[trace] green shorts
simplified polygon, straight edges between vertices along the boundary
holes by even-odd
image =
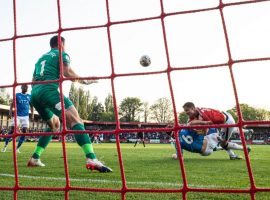
[[[47,90],[33,89],[31,93],[31,102],[34,107],[44,121],[47,121],[52,118],[53,114],[57,115],[60,119],[61,117],[61,113],[62,109],[60,99],[60,93],[56,90]],[[73,106],[73,104],[67,97],[63,96],[64,104],[64,108],[67,109],[72,106]]]

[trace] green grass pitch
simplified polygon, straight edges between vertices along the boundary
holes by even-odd
[[[134,148],[132,144],[121,144],[121,149],[124,166],[125,175],[128,188],[171,189],[179,189],[182,185],[182,178],[178,161],[171,158],[174,150],[170,144],[147,144],[145,149],[141,143]],[[187,179],[189,187],[222,188],[236,189],[249,188],[249,179],[245,160],[229,160],[226,152],[220,151],[206,157],[195,154],[184,152],[184,160]],[[114,170],[113,173],[102,174],[102,173],[87,171],[85,167],[85,160],[81,149],[74,143],[66,143],[68,160],[69,173],[71,186],[75,186],[89,188],[106,188],[121,189],[122,185],[116,144],[94,144],[95,151],[99,159],[104,162]],[[21,149],[22,153],[17,155],[19,175],[19,186],[44,187],[65,187],[66,184],[61,143],[51,143],[44,152],[41,159],[47,166],[43,168],[27,168],[26,164],[35,147],[36,143],[30,143],[28,142],[23,144]],[[250,156],[255,182],[258,187],[270,187],[270,146],[264,145],[253,145]],[[11,142],[6,153],[0,153],[0,187],[13,187],[15,183],[12,150],[12,144]],[[65,195],[63,191],[30,191],[18,190],[18,199],[23,200],[56,200],[64,199]],[[121,193],[69,191],[69,199],[80,200],[86,199],[107,200],[121,199]],[[187,199],[223,200],[230,199],[238,200],[246,199],[250,199],[250,194],[202,193],[188,192]],[[126,200],[148,200],[152,199],[159,200],[167,200],[182,199],[181,193],[128,193],[126,195]],[[13,191],[5,191],[0,192],[0,200],[7,200],[13,199]],[[256,199],[263,200],[270,199],[270,192],[256,193]],[[242,156],[244,152],[235,152]],[[0,148],[4,145],[1,141]]]

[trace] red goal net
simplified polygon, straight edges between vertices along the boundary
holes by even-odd
[[[251,164],[247,150],[244,151],[246,166],[249,178],[250,187],[243,189],[234,189],[236,188],[223,189],[199,187],[191,187],[188,182],[183,157],[179,158],[180,172],[182,179],[182,187],[178,189],[165,188],[161,189],[136,188],[128,187],[120,143],[120,134],[127,132],[135,133],[140,130],[135,128],[130,129],[121,127],[118,108],[119,102],[118,93],[115,86],[118,78],[128,78],[144,76],[162,75],[168,85],[168,94],[173,106],[173,114],[174,124],[173,128],[163,128],[139,129],[146,132],[156,131],[175,131],[176,134],[181,128],[186,127],[180,124],[177,109],[177,103],[179,100],[177,84],[176,80],[180,71],[185,77],[185,72],[189,72],[191,77],[193,72],[199,72],[197,77],[207,76],[203,71],[210,70],[221,70],[219,79],[213,78],[211,85],[215,85],[217,80],[223,81],[222,76],[225,69],[228,76],[229,83],[223,84],[230,84],[230,94],[232,94],[228,101],[234,102],[236,106],[236,112],[238,116],[238,122],[234,125],[241,128],[247,125],[263,125],[270,124],[270,121],[245,121],[242,116],[239,98],[239,92],[236,81],[239,73],[234,71],[234,65],[238,64],[266,62],[270,60],[270,55],[259,54],[248,57],[239,53],[237,56],[233,52],[238,44],[234,44],[237,38],[231,36],[233,27],[228,25],[231,21],[235,20],[226,13],[229,9],[240,8],[247,6],[252,7],[258,5],[269,8],[270,0],[238,1],[216,1],[211,7],[197,6],[190,8],[180,3],[175,5],[183,6],[183,8],[174,8],[166,12],[168,1],[154,1],[153,7],[160,11],[153,16],[149,16],[142,18],[135,18],[124,20],[120,17],[111,18],[111,12],[115,12],[116,8],[112,6],[113,2],[108,0],[104,1],[104,9],[106,13],[104,20],[97,18],[98,22],[90,26],[77,26],[74,21],[74,27],[64,27],[62,15],[63,11],[67,12],[62,4],[63,1],[57,0],[55,4],[55,11],[57,8],[57,25],[53,31],[21,34],[18,31],[18,25],[21,21],[17,13],[18,6],[26,6],[27,2],[23,5],[20,1],[13,0],[12,5],[14,32],[12,37],[0,36],[0,45],[6,42],[10,42],[13,52],[13,66],[12,73],[8,74],[3,74],[8,72],[3,70],[2,76],[14,76],[14,84],[1,84],[0,88],[13,88],[13,98],[15,95],[15,88],[23,84],[32,84],[31,80],[23,81],[18,78],[18,73],[23,73],[23,70],[18,70],[17,61],[18,57],[17,52],[17,44],[19,39],[34,39],[41,36],[50,36],[53,34],[63,35],[67,32],[85,31],[95,29],[100,29],[105,30],[108,43],[108,59],[111,71],[106,74],[90,74],[80,79],[85,80],[105,80],[109,82],[112,95],[115,117],[115,129],[111,131],[103,131],[102,133],[115,136],[117,156],[120,165],[121,189],[107,188],[93,188],[72,186],[69,171],[65,138],[67,134],[73,133],[73,131],[67,129],[64,113],[62,115],[63,131],[53,134],[63,137],[62,144],[66,187],[43,187],[21,186],[19,180],[20,179],[16,151],[13,151],[13,157],[15,185],[11,187],[7,186],[0,186],[0,191],[14,191],[13,199],[18,199],[18,192],[23,191],[61,191],[65,192],[65,199],[69,199],[69,193],[75,191],[85,192],[114,193],[120,194],[122,199],[127,199],[128,193],[174,193],[181,194],[183,199],[188,199],[188,193],[204,193],[249,194],[251,199],[256,199],[256,194],[266,192],[270,197],[270,188],[258,187],[255,181]],[[159,45],[164,46],[164,51],[163,68],[154,68],[148,67],[145,71],[133,69],[124,69],[121,74],[117,65],[127,65],[128,61],[123,62],[114,56],[123,53],[126,49],[118,51],[114,46],[121,38],[113,39],[116,33],[114,28],[123,25],[127,25],[122,28],[128,29],[130,24],[140,24],[151,21],[160,25],[162,42],[156,44],[158,49]],[[201,38],[196,38],[200,31],[206,34],[205,30],[211,26],[219,26],[217,32],[219,35],[212,39],[214,43],[222,38],[223,44],[220,46],[212,46],[211,53],[215,52],[219,52],[220,48],[225,47],[222,52],[226,54],[225,58],[220,58],[219,54],[197,57],[193,59],[193,55],[203,53],[204,49],[196,45],[197,40],[204,40]],[[218,20],[212,23],[208,27],[198,24],[192,24],[196,20],[188,17],[194,15],[200,16],[201,13],[214,17],[218,17]],[[57,81],[60,85],[60,92],[64,93],[63,85],[65,81],[74,79],[62,76]],[[174,42],[178,37],[177,45],[182,45],[186,48],[179,51],[174,51]],[[243,131],[241,129],[240,134],[240,138],[245,150],[247,146]],[[25,136],[37,136],[46,135],[46,133],[26,133]],[[245,46],[242,48],[254,48],[248,43],[244,44],[240,41],[239,45]],[[15,139],[23,134],[16,131],[11,137]],[[190,41],[187,37],[193,37],[194,44],[186,46]],[[179,24],[175,24],[174,19],[180,16],[184,18],[179,19]],[[215,94],[209,93],[214,95],[204,94],[209,99],[214,98]],[[184,94],[186,86],[179,86]],[[176,146],[181,150],[179,141],[177,139]],[[122,55],[121,59],[132,59],[132,57],[126,57]],[[230,127],[230,125],[220,125],[215,127]],[[211,46],[206,40],[202,45]],[[213,101],[227,101],[227,99],[217,99]],[[216,57],[210,62],[206,61],[211,57]],[[192,85],[193,83],[187,80],[186,85]],[[201,83],[194,82],[199,88]],[[16,144],[13,142],[13,149],[16,149]],[[100,133],[100,132],[91,131],[87,133]],[[9,137],[1,135],[1,139]],[[175,36],[174,30],[180,36]],[[60,69],[62,75],[63,69],[63,65]],[[84,132],[77,131],[76,135]],[[197,99],[202,95],[198,93]],[[203,126],[195,126],[200,129]],[[143,46],[148,49],[144,42]],[[142,7],[145,5],[142,0]],[[136,44],[141,41],[135,41]],[[20,55],[19,59],[23,60]],[[219,83],[221,87],[223,83]],[[63,96],[61,100],[63,103]],[[177,152],[182,155],[180,151]]]

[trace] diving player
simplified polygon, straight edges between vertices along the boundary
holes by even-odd
[[[194,103],[190,102],[186,102],[183,106],[184,112],[188,115],[189,119],[188,124],[191,125],[198,125],[219,124],[235,124],[235,121],[229,112],[222,112],[221,111],[209,108],[201,108],[195,107]],[[227,152],[231,160],[239,159],[243,158],[239,156],[234,153],[231,149],[227,148],[228,142],[233,132],[239,132],[238,128],[236,127],[227,127],[225,128],[221,128],[221,134],[222,138],[224,141],[221,145],[223,149]]]
[[[203,156],[207,156],[213,153],[213,151],[222,150],[221,144],[226,141],[221,138],[221,137],[215,128],[209,128],[207,135],[199,134],[194,130],[184,129],[182,129],[179,133],[178,138],[181,146],[181,150],[186,150],[193,153],[198,153],[202,155]],[[232,142],[227,142],[226,140],[228,150],[229,149],[236,150],[243,150],[243,146],[237,144]],[[248,147],[247,148],[248,152],[250,152],[252,148]]]

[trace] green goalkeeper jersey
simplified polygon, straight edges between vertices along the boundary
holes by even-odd
[[[33,75],[34,81],[41,81],[58,80],[60,76],[59,52],[60,51],[56,48],[52,48],[49,52],[41,56],[35,65],[35,69]],[[32,90],[57,90],[60,84],[56,83],[49,83],[47,84],[34,84]],[[64,52],[62,52],[62,57],[63,63],[68,64],[70,63],[70,58],[68,54]]]

